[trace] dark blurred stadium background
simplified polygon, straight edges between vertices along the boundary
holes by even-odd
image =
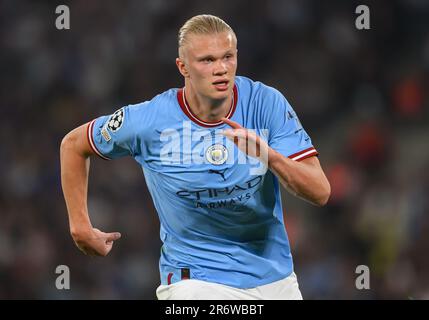
[[[171,87],[182,87],[182,80],[175,66],[177,30],[186,19],[196,14],[209,13],[221,16],[234,28],[238,36],[239,58],[239,73],[277,87],[287,96],[313,140],[332,185],[332,194],[329,204],[323,208],[313,207],[284,193],[284,212],[302,292],[305,299],[429,299],[429,0],[335,1],[295,0],[247,1],[187,1],[179,0],[42,2],[2,0],[0,4],[0,75],[1,137],[0,160],[0,299],[154,299],[159,280],[158,263],[160,249],[159,223],[139,167],[130,158],[109,162],[93,158],[91,165],[89,208],[94,225],[105,231],[120,231],[123,235],[107,258],[88,258],[75,247],[69,234],[67,215],[60,184],[59,147],[62,137],[73,128],[102,114],[109,114],[121,106],[146,100]],[[355,9],[358,4],[367,4],[371,11],[371,29],[359,31],[355,27]],[[60,31],[55,28],[55,7],[67,3],[71,12],[71,29]],[[57,290],[55,268],[62,264],[69,266],[71,273],[71,290]],[[356,265],[368,265],[371,272],[370,290],[355,289]]]

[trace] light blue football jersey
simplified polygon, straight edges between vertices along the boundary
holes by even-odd
[[[113,159],[130,155],[142,166],[147,184],[160,220],[160,236],[163,243],[159,265],[162,284],[173,283],[187,277],[242,288],[252,288],[285,278],[293,272],[293,261],[283,219],[279,180],[256,160],[247,156],[220,133],[230,127],[222,122],[212,123],[202,121],[193,114],[187,103],[183,89],[170,89],[149,101],[121,108],[111,115],[101,116],[88,124],[88,139],[93,150],[104,159]],[[237,75],[233,92],[233,101],[227,117],[248,129],[252,129],[268,142],[269,146],[285,156],[297,161],[318,154],[295,112],[282,94],[273,88]]]

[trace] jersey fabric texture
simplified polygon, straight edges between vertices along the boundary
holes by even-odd
[[[88,140],[95,153],[105,159],[113,159],[131,155],[142,167],[147,184],[160,220],[160,236],[163,243],[159,265],[162,285],[180,282],[184,268],[189,270],[191,278],[239,288],[253,288],[283,279],[293,273],[293,262],[283,219],[279,181],[271,172],[263,169],[260,162],[246,155],[222,135],[222,130],[231,128],[222,122],[212,123],[203,121],[194,115],[188,105],[184,90],[175,88],[158,95],[149,101],[123,107],[111,115],[101,116],[88,124]],[[310,138],[302,126],[295,112],[284,96],[276,89],[244,77],[236,76],[232,102],[227,117],[248,129],[255,130],[274,150],[291,159],[298,161],[317,154]]]

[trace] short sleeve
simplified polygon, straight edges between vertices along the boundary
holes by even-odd
[[[87,128],[87,134],[89,143],[94,152],[103,159],[108,160],[128,156],[134,156],[138,153],[138,149],[136,129],[133,124],[132,113],[129,107],[124,107],[113,113],[113,114],[99,117],[90,122]]]
[[[269,146],[286,157],[296,161],[300,161],[306,158],[317,155],[319,154],[314,147],[311,139],[303,127],[297,115],[285,97],[281,93],[274,89],[271,93],[271,110],[273,111],[268,118],[270,122],[269,141],[268,140]]]

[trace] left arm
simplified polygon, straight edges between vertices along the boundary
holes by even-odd
[[[328,201],[330,194],[330,185],[320,165],[318,158],[314,156],[304,159],[301,161],[295,161],[288,158],[268,147],[268,167],[279,179],[282,184],[288,191],[297,196],[316,205],[321,206],[325,205]]]
[[[224,131],[224,135],[235,143],[240,150],[253,157],[257,158],[265,164],[279,179],[282,185],[291,193],[315,205],[322,206],[326,204],[330,195],[330,185],[321,167],[318,159],[314,156],[304,159],[300,162],[292,160],[275,151],[263,140],[255,133],[247,130],[235,122],[225,118],[221,119],[233,128]]]

